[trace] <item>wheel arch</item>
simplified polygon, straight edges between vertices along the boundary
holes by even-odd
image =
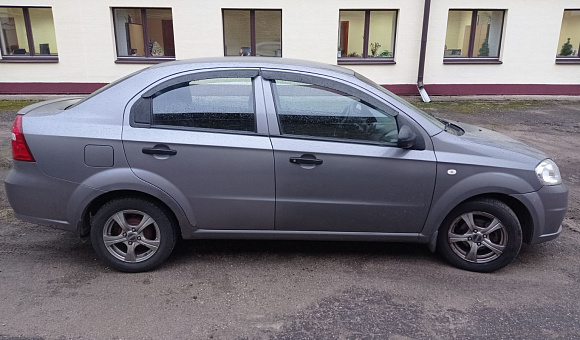
[[[169,217],[176,226],[179,237],[182,237],[182,227],[179,219],[173,210],[162,200],[150,194],[135,190],[115,190],[106,192],[96,197],[87,205],[82,214],[80,223],[79,224],[79,233],[81,237],[86,237],[90,234],[91,224],[91,219],[102,206],[113,199],[130,198],[140,198],[151,202],[167,213]]]
[[[449,211],[438,224],[436,230],[439,231],[445,218],[461,205],[467,202],[483,199],[490,199],[499,201],[507,205],[515,214],[520,224],[522,230],[523,242],[529,244],[533,236],[534,226],[532,217],[527,207],[519,200],[507,194],[497,193],[483,193],[468,198],[458,203],[451,209]]]

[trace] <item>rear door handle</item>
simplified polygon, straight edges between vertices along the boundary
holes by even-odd
[[[314,158],[296,157],[292,157],[289,159],[291,163],[296,164],[316,165],[319,165],[323,163],[323,160],[321,159]]]
[[[144,154],[148,154],[155,155],[155,154],[160,155],[175,155],[177,154],[177,150],[161,148],[156,147],[150,148],[145,147],[141,150]]]

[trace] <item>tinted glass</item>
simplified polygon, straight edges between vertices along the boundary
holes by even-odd
[[[367,104],[354,96],[332,89],[305,83],[282,81],[277,81],[273,84],[277,111],[282,135],[285,134],[340,139],[356,140],[396,144],[398,135],[396,118]]]
[[[215,79],[199,80],[172,86],[153,98],[153,125],[240,131],[256,131],[253,89],[251,78],[217,78]]]

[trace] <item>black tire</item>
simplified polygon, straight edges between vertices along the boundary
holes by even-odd
[[[447,262],[459,268],[476,272],[491,272],[502,268],[508,264],[516,257],[520,250],[522,242],[522,230],[518,219],[514,212],[503,202],[491,199],[480,199],[463,203],[456,208],[447,216],[439,230],[437,245],[438,252]]]
[[[170,255],[175,245],[177,238],[176,226],[166,211],[149,201],[139,198],[121,198],[110,201],[102,206],[95,215],[91,224],[91,242],[96,253],[104,263],[114,269],[124,272],[142,272],[154,269],[163,263]]]

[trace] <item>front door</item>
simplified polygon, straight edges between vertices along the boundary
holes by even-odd
[[[433,150],[406,150],[397,147],[398,127],[396,112],[371,106],[361,99],[337,88],[330,88],[311,82],[306,83],[276,80],[271,84],[279,126],[279,135],[271,137],[274,150],[276,178],[276,230],[405,233],[417,233],[421,231],[430,205],[435,182],[436,168],[435,156]]]

